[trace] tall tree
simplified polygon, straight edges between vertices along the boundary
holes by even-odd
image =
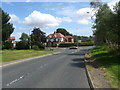
[[[119,41],[120,35],[120,30],[119,32],[120,28],[120,0],[114,7],[114,11],[111,10],[107,4],[102,4],[98,5],[93,3],[94,4],[90,4],[94,6],[93,7],[98,9],[98,10],[95,15],[96,16],[96,20],[95,18],[93,27],[94,31],[95,39],[96,44],[107,44],[110,48],[117,49],[119,50],[120,48],[120,39]]]
[[[108,32],[110,28],[108,24],[111,22],[110,19],[112,13],[111,12],[111,11],[107,5],[108,4],[105,4],[100,6],[96,15],[95,25],[92,27],[95,29],[94,34],[96,36],[96,40],[97,44],[102,44],[106,43],[107,35]]]
[[[73,35],[69,33],[66,29],[62,28],[58,28],[56,31],[56,33],[60,33],[66,36],[70,36],[68,35],[72,36]]]
[[[36,45],[40,48],[42,45],[43,47],[43,43],[46,41],[46,37],[45,34],[47,33],[45,33],[38,28],[34,28],[31,35],[31,41],[32,45]]]
[[[116,4],[113,9],[114,9],[114,15],[115,13],[114,18],[115,23],[114,21],[115,24],[114,27],[114,32],[117,38],[116,41],[117,41],[119,52],[120,50],[120,39],[119,41],[120,37],[120,1],[117,3]]]
[[[24,33],[23,32],[20,38],[21,41],[28,41],[29,37],[28,34]]]
[[[10,18],[9,14],[5,13],[2,9],[2,40],[3,42],[8,39],[13,32],[14,30],[13,24],[12,24],[9,22]]]

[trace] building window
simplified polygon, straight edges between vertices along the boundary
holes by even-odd
[[[55,39],[51,39],[51,42],[55,41],[53,40]]]
[[[49,40],[50,39],[45,40],[48,42]]]
[[[56,38],[56,41],[58,41],[58,38]]]
[[[65,39],[61,38],[60,40],[63,41]]]

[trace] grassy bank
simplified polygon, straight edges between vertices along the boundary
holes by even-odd
[[[112,87],[113,88],[118,88],[120,84],[119,81],[120,83],[120,70],[119,72],[120,68],[119,58],[120,60],[119,55],[119,54],[113,51],[110,51],[108,47],[106,46],[96,46],[98,47],[94,47],[91,52],[92,58],[93,60],[99,63],[98,68],[99,68],[105,71],[105,75],[108,80],[108,81]]]
[[[27,58],[37,56],[48,54],[58,52],[56,51],[52,51],[38,50],[3,50],[2,53],[2,62],[5,62],[17,60]]]

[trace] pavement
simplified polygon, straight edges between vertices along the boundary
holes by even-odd
[[[59,48],[55,49],[61,51],[61,53],[50,55],[44,57],[36,58],[18,63],[13,64],[2,67],[2,87],[5,88],[90,88],[86,74],[84,60],[84,54],[88,52],[92,47],[81,47],[77,50],[70,50],[67,48]]]

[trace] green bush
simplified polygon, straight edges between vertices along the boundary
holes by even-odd
[[[94,41],[86,41],[88,42],[75,43],[62,43],[58,46],[61,47],[66,47],[75,46],[79,45],[77,46],[90,46],[94,45]]]
[[[35,45],[39,47],[38,48],[42,50],[45,49],[45,45],[44,44],[40,42],[35,42],[37,43],[32,43],[32,47],[33,46]]]
[[[93,46],[94,45],[94,41],[89,41],[87,42],[82,42],[81,41],[80,46]]]
[[[37,45],[33,45],[32,48],[33,49],[35,50],[39,50],[39,47]]]
[[[2,48],[3,49],[13,49],[13,47],[12,40],[8,40],[4,42]]]
[[[36,44],[39,48],[40,49],[45,49],[45,45],[44,47],[43,43],[39,42],[41,43],[36,43]]]
[[[75,43],[62,43],[58,46],[61,47],[68,47],[73,46],[77,46],[77,44]]]
[[[29,45],[28,41],[20,41],[16,43],[16,49],[20,50],[21,49],[29,49]]]

